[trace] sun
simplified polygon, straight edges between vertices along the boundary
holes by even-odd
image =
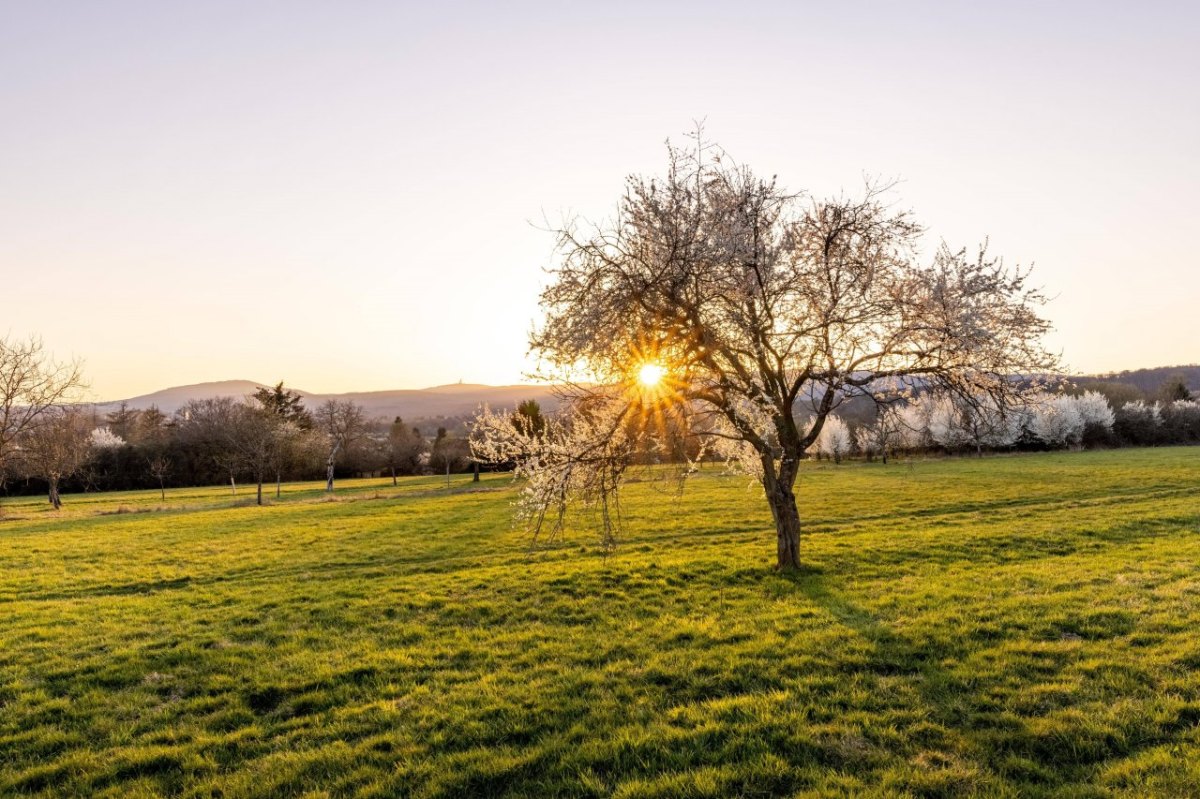
[[[642,365],[638,371],[637,380],[644,388],[653,388],[659,385],[666,374],[667,370],[661,365],[653,362],[649,362]]]

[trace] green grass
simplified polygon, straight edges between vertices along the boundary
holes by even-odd
[[[264,509],[242,504],[252,491],[215,489],[68,496],[61,514],[37,498],[5,502],[0,529],[0,794],[131,796],[1122,796],[1200,797],[1200,448],[831,466],[812,465],[800,476],[806,570],[796,577],[770,572],[774,549],[766,506],[744,479],[703,472],[680,498],[652,482],[629,486],[623,541],[608,555],[584,526],[537,552],[511,522],[512,488],[503,475],[446,489],[441,478],[346,483],[331,503],[315,484],[285,486],[284,499]]]

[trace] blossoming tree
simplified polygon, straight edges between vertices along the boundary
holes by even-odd
[[[884,402],[915,385],[973,402],[984,396],[997,408],[1019,403],[1026,388],[1016,375],[1051,372],[1055,360],[1039,343],[1049,324],[1037,312],[1044,298],[1027,284],[1028,272],[1009,269],[981,249],[975,256],[941,245],[926,262],[916,252],[922,229],[908,214],[886,204],[882,187],[869,185],[862,197],[822,199],[791,193],[732,160],[698,133],[687,148],[669,147],[669,166],[664,178],[630,177],[613,221],[592,227],[572,222],[559,231],[560,258],[540,299],[545,318],[530,340],[546,371],[575,375],[558,418],[537,434],[502,414],[483,413],[473,435],[477,459],[515,463],[526,482],[525,507],[539,524],[552,509],[556,520],[571,501],[595,502],[610,533],[617,522],[612,512],[625,468],[650,453],[687,455],[711,446],[758,478],[774,519],[778,569],[799,567],[801,522],[794,489],[801,460],[818,439],[830,413],[847,399],[862,395]]]

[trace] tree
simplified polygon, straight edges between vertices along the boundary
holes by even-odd
[[[232,397],[217,397],[200,400],[190,400],[177,413],[177,431],[180,442],[196,456],[213,464],[223,473],[228,475],[232,493],[236,496],[236,476],[243,463],[243,454],[238,446],[236,429],[239,423],[242,405]]]
[[[292,463],[302,457],[306,448],[308,433],[313,429],[314,423],[312,415],[304,406],[302,396],[297,392],[285,388],[281,380],[273,388],[259,387],[252,396],[266,415],[265,422],[275,422],[271,427],[272,434],[269,451],[262,453],[268,468],[273,469],[276,479],[276,499],[281,497],[282,471]],[[262,504],[261,480],[258,489],[258,504]]]
[[[1140,400],[1126,403],[1115,412],[1114,430],[1122,441],[1136,445],[1151,445],[1159,443],[1159,435],[1163,421],[1161,407],[1158,402],[1148,405]]]
[[[818,453],[827,457],[839,465],[843,457],[849,453],[852,439],[848,426],[838,417],[834,415],[829,415],[815,443]]]
[[[1158,398],[1165,404],[1171,403],[1177,401],[1188,401],[1194,399],[1187,385],[1186,378],[1180,374],[1176,374],[1164,381],[1160,387],[1158,393]]]
[[[335,467],[339,456],[360,440],[367,431],[367,423],[364,410],[361,406],[349,401],[328,400],[318,408],[314,416],[315,428],[326,437],[326,474],[327,478],[326,491],[331,493],[334,489]]]
[[[313,418],[303,404],[303,397],[297,392],[285,388],[282,380],[272,388],[261,387],[254,392],[252,396],[263,408],[271,412],[285,421],[292,423],[301,429],[311,429],[313,425]]]
[[[1082,439],[1086,424],[1085,420],[1078,407],[1075,398],[1067,395],[1044,396],[1031,409],[1030,430],[1037,439],[1051,447],[1072,446],[1079,443]]]
[[[905,421],[898,406],[884,406],[877,409],[877,415],[871,424],[859,427],[855,434],[855,442],[870,461],[874,455],[879,455],[886,466],[892,453],[905,442]]]
[[[27,429],[18,441],[20,449],[20,463],[26,476],[47,480],[48,488],[48,500],[57,511],[62,505],[59,490],[61,481],[74,475],[86,463],[91,447],[91,421],[86,413],[76,407],[53,407],[44,413],[38,424]]]
[[[545,428],[545,419],[542,413],[540,405],[535,399],[527,399],[518,404],[516,411],[516,418],[523,424],[527,426],[531,433],[538,434],[542,432]]]
[[[167,416],[160,411],[157,406],[153,405],[139,413],[136,426],[131,439],[126,439],[139,446],[154,449],[163,449],[168,445],[170,421]]]
[[[126,446],[126,441],[120,436],[116,434],[108,427],[96,427],[89,433],[90,444],[93,449],[98,451],[119,449]]]
[[[1164,406],[1163,411],[1163,430],[1169,442],[1174,443],[1195,443],[1200,440],[1200,402],[1194,400],[1186,400],[1178,399]]]
[[[32,336],[24,340],[0,337],[0,482],[2,482],[16,440],[39,424],[56,408],[73,400],[84,387],[81,363],[56,361],[45,349],[40,338]]]
[[[150,473],[159,484],[161,500],[165,502],[165,480],[171,469],[171,461],[163,455],[155,455],[146,462]]]
[[[414,474],[418,471],[420,464],[420,456],[425,449],[425,442],[416,427],[407,427],[402,418],[397,415],[389,427],[384,447],[384,458],[393,478],[393,485],[397,485],[397,473]]]
[[[430,466],[433,471],[445,473],[449,486],[449,476],[452,471],[456,472],[466,467],[472,457],[468,440],[449,435],[447,429],[439,426],[430,453]]]
[[[288,426],[294,427],[271,408],[249,403],[243,403],[235,407],[225,434],[229,445],[237,455],[239,463],[256,481],[256,504],[261,506],[263,502],[263,484],[268,474],[279,473],[282,451],[289,433]]]
[[[116,409],[106,414],[105,422],[108,428],[114,434],[126,441],[134,440],[139,421],[141,415],[139,411],[128,406],[126,402],[121,402]]]
[[[930,438],[939,445],[951,450],[963,447],[971,447],[980,458],[984,448],[1002,448],[1015,444],[1021,436],[1024,415],[1013,408],[1001,406],[986,395],[969,398],[942,395],[926,398],[923,404],[928,406],[926,416]]]
[[[735,162],[698,133],[689,149],[669,147],[669,169],[663,178],[630,177],[614,222],[589,228],[571,221],[558,232],[560,259],[540,300],[545,319],[530,340],[547,376],[570,374],[589,381],[571,383],[563,397],[567,414],[588,413],[584,436],[573,436],[570,421],[546,441],[518,440],[488,422],[475,427],[481,455],[500,455],[489,439],[529,448],[523,472],[566,470],[574,481],[612,498],[621,485],[622,459],[639,457],[630,447],[659,445],[670,435],[697,436],[718,443],[727,457],[751,470],[762,484],[775,523],[779,569],[800,567],[800,518],[794,489],[800,464],[838,404],[860,395],[883,403],[915,388],[957,396],[967,403],[986,395],[1001,408],[1021,403],[1029,385],[1016,377],[1051,373],[1056,361],[1039,343],[1049,324],[1037,314],[1044,297],[1028,285],[1028,271],[1011,270],[981,249],[973,256],[942,244],[924,264],[915,256],[922,230],[910,216],[884,202],[888,186],[868,185],[863,197],[820,200],[790,193]],[[547,489],[534,503],[553,504],[582,496],[552,480],[532,482]],[[612,437],[642,412],[652,415],[643,432],[619,442]],[[606,419],[609,429],[592,429]]]
[[[1082,434],[1082,442],[1085,446],[1100,443],[1109,439],[1114,425],[1115,415],[1104,395],[1098,392],[1089,390],[1075,397],[1075,404],[1084,424],[1084,430]]]

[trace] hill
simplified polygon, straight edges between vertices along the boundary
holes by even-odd
[[[141,410],[153,406],[168,414],[173,413],[189,401],[209,399],[225,396],[241,397],[251,394],[264,384],[243,380],[224,380],[166,388],[152,393],[135,397],[125,400],[97,403],[97,407],[103,410],[118,406],[123,402],[132,408]]]
[[[1200,365],[1190,365],[1147,368],[1102,374],[1083,376],[1073,379],[1082,386],[1090,382],[1108,382],[1123,383],[1135,386],[1149,396],[1154,396],[1166,381],[1176,376],[1182,376],[1190,391],[1194,393],[1200,392]]]
[[[316,393],[292,388],[305,398],[306,405],[313,407],[331,399],[353,401],[362,405],[370,416],[389,418],[400,416],[411,421],[461,418],[471,416],[483,403],[495,408],[512,408],[525,399],[535,399],[546,410],[555,409],[559,403],[549,385],[520,385],[498,386],[459,383],[420,389],[404,389],[333,394]],[[226,396],[243,397],[266,384],[245,380],[228,380],[173,387],[119,401],[97,403],[103,412],[124,402],[135,410],[155,406],[165,413],[172,414],[190,400]],[[1168,378],[1181,374],[1191,390],[1200,393],[1200,364],[1149,368],[1104,374],[1075,376],[1072,380],[1082,385],[1097,381],[1127,383],[1152,396]]]
[[[535,399],[547,410],[558,406],[552,387],[541,385],[492,386],[479,384],[454,384],[421,389],[411,389],[324,394],[295,389],[304,399],[306,406],[312,408],[330,399],[354,401],[365,408],[369,416],[391,418],[397,416],[412,420],[471,415],[484,403],[496,408],[512,408],[525,399]],[[135,409],[143,409],[153,406],[170,415],[192,399],[205,399],[223,396],[244,397],[265,384],[244,380],[229,380],[174,387],[120,401],[97,404],[101,411],[112,409],[122,402]]]

